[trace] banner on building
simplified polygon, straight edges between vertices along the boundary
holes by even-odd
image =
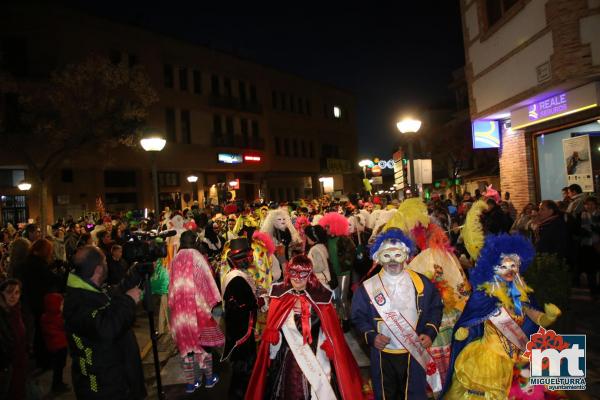
[[[577,184],[582,187],[583,192],[594,192],[593,184],[592,163],[590,147],[589,135],[582,135],[570,138],[563,139],[563,153],[566,171],[567,181],[567,185]]]

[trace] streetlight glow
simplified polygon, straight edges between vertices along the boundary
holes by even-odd
[[[145,151],[153,151],[157,152],[162,151],[166,144],[166,140],[159,136],[148,136],[150,137],[145,137],[140,140],[140,144]]]
[[[198,181],[198,176],[192,175],[191,175],[187,177],[187,181],[190,183],[194,183]]]
[[[398,130],[402,133],[417,133],[420,128],[422,123],[420,120],[409,118],[404,118],[404,119],[398,122],[397,125]]]
[[[17,186],[19,190],[23,191],[27,191],[30,190],[32,186],[31,183],[29,183],[25,181],[21,181]]]
[[[361,168],[368,167],[368,168],[372,168],[374,165],[373,161],[368,159],[362,159],[358,164]]]

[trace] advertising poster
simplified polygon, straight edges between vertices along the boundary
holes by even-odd
[[[593,192],[593,179],[589,135],[583,135],[575,137],[563,139],[563,152],[565,163],[567,181],[567,185],[576,184],[580,185],[584,192]]]

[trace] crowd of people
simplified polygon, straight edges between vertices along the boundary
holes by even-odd
[[[219,385],[216,363],[230,362],[232,374],[229,399],[388,398],[422,399],[442,392],[446,399],[463,398],[468,392],[491,398],[520,398],[528,383],[518,372],[523,337],[507,338],[497,327],[499,323],[513,323],[524,336],[554,322],[562,313],[553,303],[538,307],[521,275],[537,254],[549,254],[569,265],[575,286],[584,275],[593,301],[598,299],[597,263],[593,262],[600,253],[600,214],[596,197],[585,195],[577,184],[564,189],[562,201],[543,200],[539,205],[528,204],[518,213],[506,192],[503,196],[492,187],[470,194],[439,196],[426,203],[417,198],[401,201],[384,197],[350,196],[344,200],[328,197],[284,203],[248,203],[232,201],[222,206],[169,210],[147,218],[132,212],[62,220],[42,231],[35,223],[7,227],[0,232],[0,361],[0,398],[26,399],[32,375],[51,368],[53,395],[72,390],[62,374],[68,354],[73,361],[71,383],[78,398],[143,399],[146,393],[138,345],[132,329],[141,295],[142,277],[127,253],[133,238],[146,231],[173,231],[165,239],[155,239],[167,251],[153,266],[152,293],[160,300],[158,332],[171,337],[178,351],[187,392]],[[355,333],[372,361],[368,377],[361,373],[344,336]],[[214,317],[213,309],[220,304],[224,312],[221,322]],[[501,317],[489,317],[496,307]]]

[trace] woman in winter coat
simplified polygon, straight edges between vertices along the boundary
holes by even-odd
[[[20,281],[13,279],[8,279],[0,284],[0,398],[5,399],[20,400],[25,399],[26,395],[25,384],[26,380],[27,358],[27,342],[25,332],[25,325],[22,317],[20,303],[21,285]]]

